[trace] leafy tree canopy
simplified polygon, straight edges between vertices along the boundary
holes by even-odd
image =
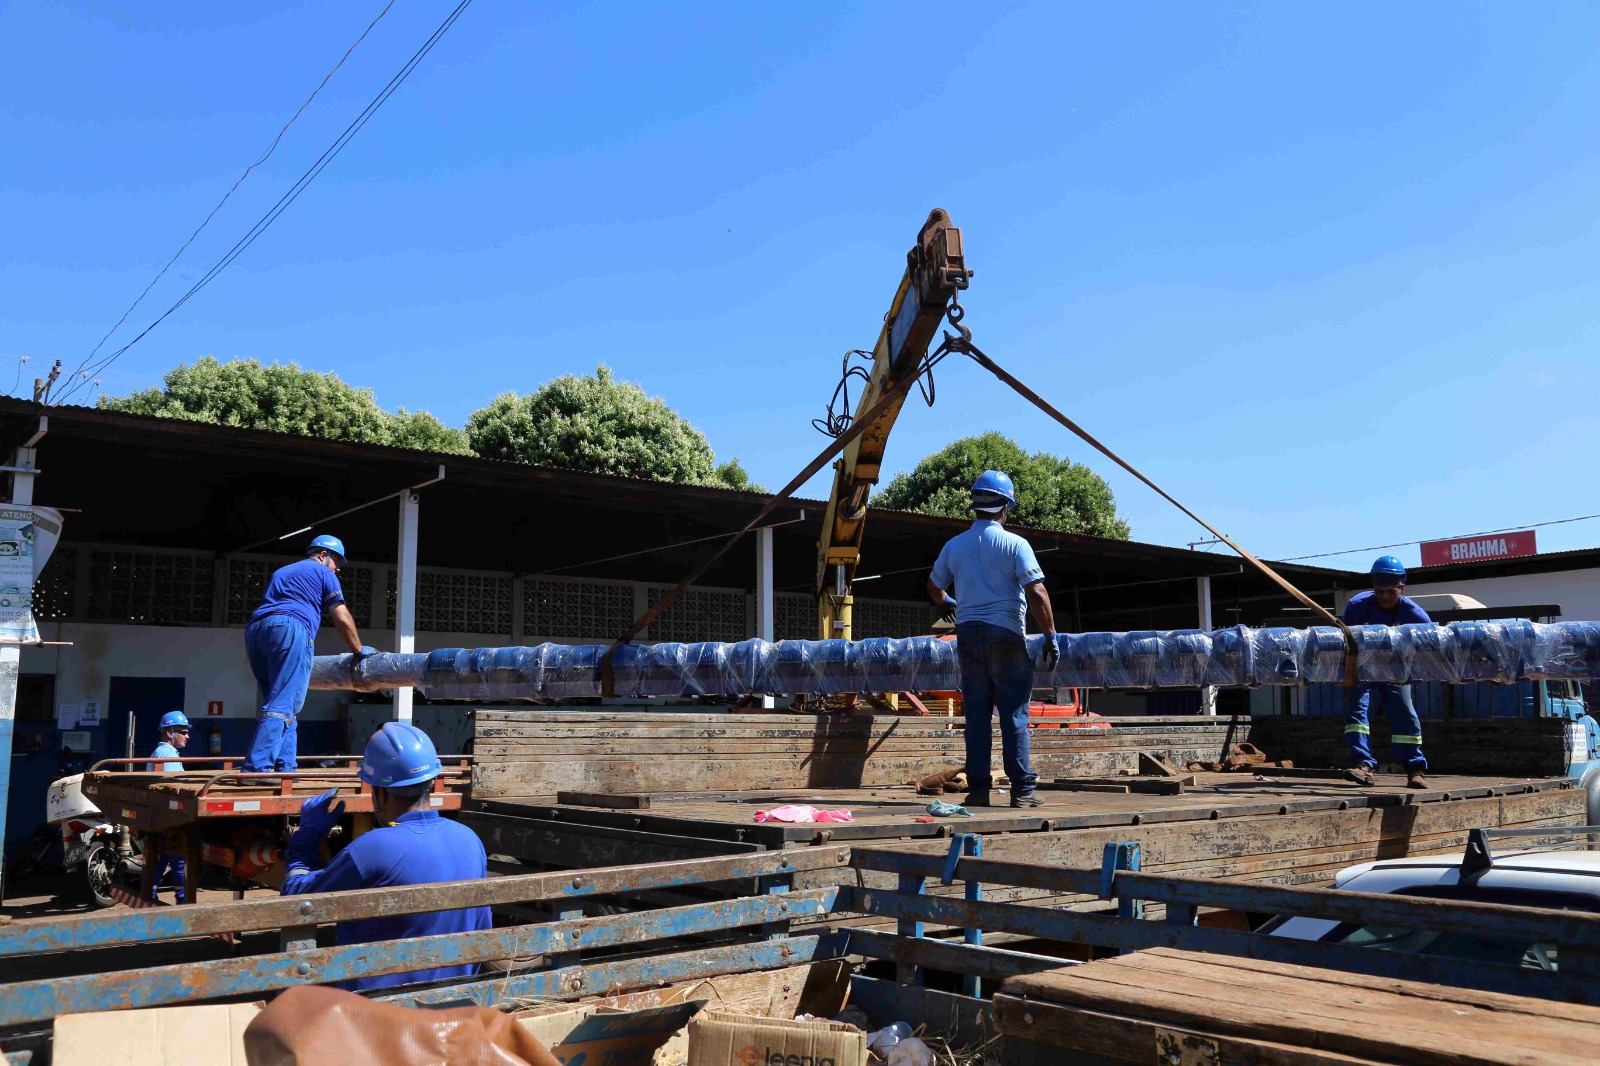
[[[713,473],[713,483],[723,487],[739,490],[762,493],[767,491],[764,487],[752,481],[736,456],[727,462],[717,466]]]
[[[615,380],[610,370],[602,364],[591,378],[569,375],[551,380],[529,395],[506,392],[469,416],[465,433],[478,455],[545,466],[681,483],[730,486],[743,472],[734,461],[718,471],[707,438],[659,398],[649,396],[636,384]]]
[[[963,438],[922,459],[910,473],[899,473],[873,501],[876,506],[958,518],[970,517],[970,485],[986,469],[998,469],[1012,476],[1017,489],[1017,503],[1010,520],[1020,525],[1121,539],[1130,537],[1129,525],[1117,516],[1113,494],[1105,481],[1085,466],[1040,451],[1029,456],[1017,443],[994,430],[978,436]]]
[[[386,412],[378,405],[370,389],[352,387],[334,374],[303,370],[295,363],[265,365],[254,359],[235,359],[224,363],[208,355],[191,365],[183,364],[163,375],[163,387],[142,390],[123,397],[101,397],[97,405],[104,409],[330,439],[414,448],[436,452],[470,454],[464,433],[446,426],[427,412]]]

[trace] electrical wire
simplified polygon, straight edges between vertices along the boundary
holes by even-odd
[[[439,26],[314,163],[245,235],[182,296],[131,340],[91,367],[88,373],[97,376],[207,285],[253,243],[321,173],[403,83],[468,7],[472,0],[461,0]],[[54,404],[64,403],[81,387],[83,379],[79,379],[54,400]]]
[[[343,54],[306,99],[280,129],[264,153],[248,166],[223,196],[115,323],[80,363],[73,373],[77,373],[96,356],[108,339],[116,332],[176,261],[188,248],[251,173],[272,155],[288,130],[312,102],[349,57],[393,6],[394,0],[390,0]]]
[[[1501,533],[1507,533],[1590,520],[1600,519],[1600,514],[1588,515],[1478,532],[1433,539],[1440,540],[1455,540]],[[1391,548],[1407,547],[1424,542],[1415,540],[1294,557],[1286,557],[1278,561],[1298,561],[1383,550]]]
[[[8,389],[6,395],[12,395],[20,384],[20,378],[23,365],[28,361],[29,357],[24,355],[18,357],[17,369],[13,385]]]

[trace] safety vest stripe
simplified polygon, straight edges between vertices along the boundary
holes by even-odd
[[[1393,744],[1404,745],[1413,745],[1420,746],[1423,738],[1419,735],[1392,735],[1391,739]]]
[[[1356,733],[1366,735],[1370,735],[1370,729],[1368,725],[1363,723],[1345,725],[1344,732],[1348,734]]]

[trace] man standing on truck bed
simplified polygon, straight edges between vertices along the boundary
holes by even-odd
[[[1411,684],[1372,682],[1353,686],[1348,697],[1344,733],[1352,762],[1345,778],[1363,785],[1371,785],[1377,762],[1369,745],[1371,713],[1380,706],[1386,710],[1391,728],[1391,740],[1395,758],[1407,767],[1409,788],[1427,788],[1425,774],[1427,763],[1421,749],[1421,724],[1413,703]],[[1390,626],[1415,623],[1431,624],[1431,619],[1419,605],[1403,595],[1406,574],[1402,563],[1393,555],[1378,558],[1371,568],[1373,590],[1352,596],[1341,617],[1348,626],[1370,624]]]
[[[374,818],[379,827],[354,839],[322,869],[320,848],[345,809],[336,787],[303,803],[299,825],[286,847],[283,895],[481,879],[487,876],[486,852],[478,836],[460,823],[443,819],[430,803],[431,783],[443,770],[434,745],[425,732],[409,723],[388,722],[369,739],[358,777],[372,787]],[[490,908],[481,906],[428,913],[406,914],[342,922],[335,927],[338,946],[493,928]],[[360,991],[475,974],[476,964],[359,977],[340,983],[349,990]]]
[[[972,485],[972,508],[978,516],[971,528],[945,544],[927,582],[927,592],[934,605],[954,609],[963,702],[966,772],[970,789],[964,806],[990,807],[992,736],[991,712],[999,710],[1004,769],[1011,783],[1011,807],[1039,807],[1043,802],[1033,795],[1037,776],[1031,771],[1028,714],[1035,673],[1025,640],[1025,610],[1030,608],[1044,636],[1041,666],[1052,675],[1059,658],[1052,607],[1035,554],[1026,540],[1003,529],[1010,508],[1016,504],[1014,483],[1006,473],[992,470],[983,472]]]
[[[345,563],[345,547],[337,537],[319,534],[308,546],[306,558],[278,569],[270,579],[261,605],[254,611],[245,632],[246,653],[258,687],[259,705],[257,726],[243,768],[247,772],[294,772],[297,767],[296,719],[307,695],[314,652],[314,640],[325,610],[352,652],[361,657],[376,654],[376,650],[364,645],[345,601],[337,575]]]

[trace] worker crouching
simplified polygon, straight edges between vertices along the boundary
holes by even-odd
[[[1036,556],[1025,539],[1003,528],[1010,509],[1017,503],[1012,478],[1000,471],[984,471],[972,485],[972,509],[978,514],[973,526],[944,545],[926,585],[931,601],[954,615],[964,712],[965,765],[970,791],[964,806],[990,807],[993,713],[999,712],[1004,770],[1011,783],[1011,807],[1040,807],[1043,802],[1033,795],[1038,776],[1031,770],[1028,715],[1035,673],[1025,638],[1025,611],[1030,609],[1044,636],[1041,667],[1052,675],[1059,659],[1052,606]]]
[[[322,868],[321,851],[324,840],[345,811],[336,787],[303,803],[299,825],[286,847],[283,895],[482,879],[487,876],[486,852],[479,838],[463,825],[443,818],[429,803],[431,783],[443,770],[434,745],[426,733],[408,723],[387,723],[368,741],[358,775],[372,787],[376,828],[356,838]],[[470,908],[340,922],[336,929],[336,944],[346,945],[488,929],[493,926],[489,907]],[[473,975],[478,966],[471,964],[357,978],[340,984],[354,992]]]

